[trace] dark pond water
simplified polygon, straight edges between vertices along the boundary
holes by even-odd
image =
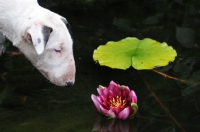
[[[0,132],[88,132],[93,130],[98,126],[100,132],[109,132],[109,128],[113,128],[117,132],[200,132],[200,124],[200,57],[200,14],[199,12],[200,2],[193,0],[178,0],[174,1],[170,0],[112,0],[108,1],[104,0],[73,0],[43,1],[39,3],[47,8],[64,16],[70,22],[73,34],[74,44],[74,53],[77,71],[76,76],[76,82],[74,86],[69,88],[63,87],[58,87],[48,82],[30,63],[23,55],[11,56],[11,52],[18,50],[8,43],[7,51],[0,58]],[[125,70],[112,69],[108,67],[102,67],[94,62],[92,56],[93,52],[98,46],[107,42],[120,40],[126,37],[136,37],[140,39],[147,38],[151,38],[161,42],[166,42],[175,48],[178,54],[175,61],[167,66],[156,70],[169,75],[187,81],[183,82],[174,80],[158,74],[153,71],[149,70],[138,71],[132,68]],[[98,113],[91,99],[91,94],[97,94],[96,88],[100,85],[107,86],[112,79],[119,84],[127,85],[137,93],[139,110],[134,119],[124,121],[107,119],[101,117]]]

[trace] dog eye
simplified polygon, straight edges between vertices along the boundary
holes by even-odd
[[[61,49],[54,49],[55,52],[60,53],[61,53]]]

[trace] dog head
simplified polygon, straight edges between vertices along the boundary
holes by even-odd
[[[44,13],[40,16],[34,17],[34,16],[29,18],[29,21],[24,25],[28,25],[25,30],[23,38],[24,38],[24,43],[23,43],[16,45],[42,74],[53,83],[59,86],[71,86],[74,84],[75,78],[75,65],[72,45],[73,47],[73,41],[70,34],[71,33],[70,29],[69,24],[66,19],[54,13],[49,11]]]

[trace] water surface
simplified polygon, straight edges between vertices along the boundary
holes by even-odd
[[[0,131],[3,132],[70,132],[87,132],[95,130],[108,132],[111,126],[113,131],[148,132],[196,132],[200,131],[200,92],[199,83],[200,79],[199,58],[200,42],[199,38],[200,28],[200,16],[198,6],[200,2],[194,1],[177,1],[173,2],[165,0],[129,0],[95,1],[70,1],[61,0],[57,1],[38,1],[45,7],[66,17],[70,24],[72,29],[74,42],[74,54],[77,68],[76,81],[74,86],[69,88],[55,86],[45,79],[26,59],[23,55],[12,56],[11,52],[18,50],[10,45],[8,41],[7,51],[4,55],[0,57],[0,93]],[[177,81],[158,74],[150,70],[137,71],[131,67],[127,70],[112,69],[108,67],[103,67],[94,62],[92,58],[93,51],[100,45],[110,41],[117,41],[126,37],[136,37],[140,39],[147,38],[151,38],[161,42],[166,42],[175,48],[178,54],[175,61],[165,67],[155,69],[161,72],[186,81],[186,82]],[[124,121],[107,119],[100,116],[95,108],[91,99],[91,94],[97,94],[96,88],[100,85],[107,86],[112,79],[117,83],[128,86],[135,91],[138,97],[138,101],[139,111],[135,118],[130,120]]]

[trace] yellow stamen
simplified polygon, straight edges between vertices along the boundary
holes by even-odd
[[[126,103],[126,100],[122,99],[121,95],[120,97],[118,96],[115,97],[113,97],[110,101],[110,108],[116,108],[121,107],[121,108],[125,107]]]

